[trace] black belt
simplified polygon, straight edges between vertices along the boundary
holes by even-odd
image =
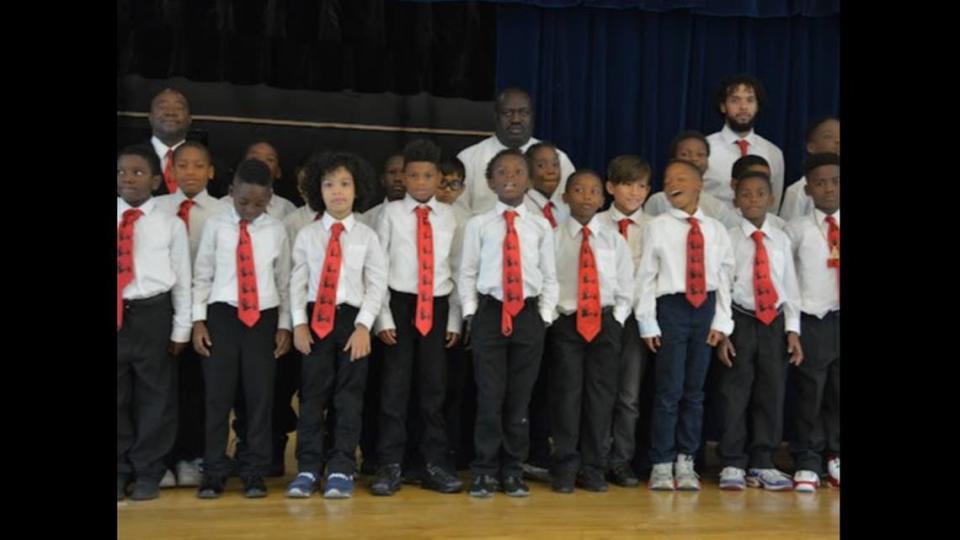
[[[732,309],[737,312],[750,317],[756,318],[756,309],[751,310],[741,306],[735,303],[731,303]],[[782,303],[781,305],[777,310],[777,316],[783,313]]]
[[[171,293],[168,291],[154,296],[142,299],[123,300],[123,304],[125,308],[138,307],[147,307],[160,304],[164,302],[171,302]]]

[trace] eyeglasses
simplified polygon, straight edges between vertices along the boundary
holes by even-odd
[[[449,182],[441,182],[439,186],[440,189],[444,189],[456,191],[461,189],[464,185],[463,181],[451,181]]]

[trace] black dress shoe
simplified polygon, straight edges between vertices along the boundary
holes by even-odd
[[[603,476],[603,474],[596,471],[585,471],[579,474],[576,481],[577,485],[578,486],[588,491],[595,492],[605,492],[608,490],[608,486]]]
[[[629,465],[623,464],[612,467],[608,474],[608,479],[616,485],[623,487],[635,487],[639,485],[639,480],[630,468]]]
[[[569,494],[574,492],[575,478],[575,473],[564,471],[556,471],[552,473],[551,488],[554,492]]]
[[[400,464],[389,464],[383,466],[379,469],[375,478],[370,487],[371,494],[379,496],[391,496],[402,487],[402,473]]]
[[[262,498],[267,496],[267,490],[262,475],[258,474],[251,474],[242,477],[244,488],[244,496],[248,498]]]
[[[132,500],[141,501],[149,500],[157,498],[159,494],[159,481],[155,479],[145,478],[138,478],[135,483],[133,491],[130,497]]]
[[[428,463],[425,467],[422,479],[422,484],[424,488],[447,494],[462,492],[463,484],[459,479],[448,472],[440,466]]]
[[[197,492],[197,497],[203,499],[216,499],[221,495],[225,487],[226,479],[221,476],[209,474],[204,474]]]

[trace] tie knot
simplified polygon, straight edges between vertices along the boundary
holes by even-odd
[[[344,229],[344,225],[340,222],[337,222],[332,225],[331,230],[332,235],[336,238],[337,237],[342,233]]]
[[[425,220],[428,219],[430,208],[427,206],[423,205],[416,208],[416,212],[421,220]]]
[[[239,223],[240,230],[242,231],[246,231],[248,227],[250,222],[244,219],[241,219]]]
[[[687,219],[688,223],[694,228],[698,228],[698,220],[694,217],[690,217],[688,218]]]
[[[630,218],[624,218],[618,221],[618,223],[621,228],[627,227],[630,224],[634,221]]]
[[[143,214],[142,210],[138,209],[129,209],[123,212],[122,217],[124,221],[132,221],[138,218]]]
[[[739,147],[741,154],[741,156],[747,155],[748,149],[750,142],[744,139],[741,139],[736,141],[736,143]]]
[[[174,151],[174,149],[169,147],[165,155],[165,158],[170,158],[172,159]]]
[[[837,227],[838,225],[834,216],[830,215],[826,217],[825,221],[833,228],[833,227]]]
[[[757,230],[752,233],[751,236],[755,242],[760,243],[762,243],[764,235],[761,231]]]
[[[544,206],[544,208],[549,209],[553,208],[555,206],[553,202],[554,201],[548,201]]]
[[[581,230],[582,234],[584,238],[588,238],[591,234],[591,232],[588,226],[584,225]]]
[[[194,200],[188,199],[184,199],[180,204],[180,208],[183,209],[189,209],[196,204]]]
[[[512,227],[514,223],[514,219],[517,217],[517,212],[512,210],[507,210],[503,212],[503,216],[508,225],[508,226]]]

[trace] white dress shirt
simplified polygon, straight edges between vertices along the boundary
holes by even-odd
[[[828,312],[840,310],[837,269],[826,265],[831,253],[827,238],[829,226],[826,222],[827,214],[815,208],[812,213],[796,218],[788,223],[786,231],[791,240],[800,289],[801,299],[800,309],[804,313],[810,314],[822,319]],[[840,213],[839,208],[833,215],[840,228]]]
[[[799,314],[800,296],[790,241],[785,232],[771,223],[768,214],[759,230],[764,234],[763,244],[769,260],[769,274],[778,298],[776,308],[783,308],[786,332],[800,333],[800,318]],[[756,250],[756,244],[752,236],[758,229],[749,221],[743,218],[741,225],[728,229],[735,259],[735,270],[733,278],[732,302],[753,313],[756,308],[753,279]]]
[[[543,211],[548,202],[553,202],[552,212],[555,220],[558,226],[569,220],[570,213],[568,205],[561,200],[557,201],[550,199],[535,189],[531,188],[525,193],[524,200],[524,205],[535,215],[540,215],[547,219]]]
[[[188,233],[190,244],[191,261],[195,261],[203,229],[207,220],[214,215],[229,210],[230,206],[213,197],[205,189],[193,197],[194,204],[189,211],[189,222]],[[176,216],[183,201],[187,200],[187,196],[178,188],[175,193],[156,197],[156,203],[159,208]]]
[[[710,146],[710,154],[708,162],[708,169],[704,175],[704,189],[732,209],[733,191],[730,184],[734,162],[741,157],[740,147],[735,142],[741,138],[725,123],[723,129],[706,137]],[[751,131],[743,138],[749,142],[747,155],[757,155],[763,157],[770,164],[772,190],[775,200],[772,209],[776,214],[783,194],[785,165],[782,151],[775,144]]]
[[[783,202],[780,209],[780,215],[787,223],[795,218],[804,216],[810,214],[814,209],[813,199],[805,193],[805,187],[807,183],[805,175],[789,186],[786,190]]]

